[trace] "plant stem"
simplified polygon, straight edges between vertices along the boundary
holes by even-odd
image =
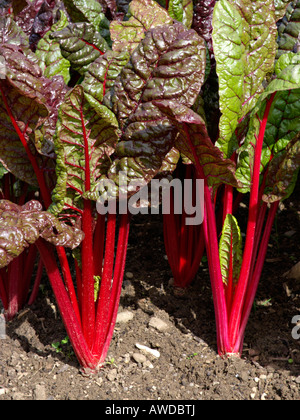
[[[34,269],[34,267],[37,256],[38,251],[35,245],[31,245],[29,248],[28,252],[25,251],[23,255],[25,256],[24,259],[23,274],[22,286],[23,292],[22,301],[21,305],[25,304],[26,301],[28,297],[28,293],[30,288],[30,284]]]
[[[257,220],[257,216],[259,205],[259,194],[260,174],[262,150],[264,137],[269,114],[276,93],[273,93],[267,101],[265,110],[255,148],[254,165],[250,198],[248,223],[245,247],[240,275],[233,302],[232,309],[230,316],[229,327],[230,341],[232,348],[236,348],[236,341],[238,337],[242,313],[243,306],[249,278],[255,242],[255,233]]]
[[[245,303],[242,316],[242,320],[239,332],[238,341],[237,339],[235,350],[241,351],[241,347],[245,330],[251,311],[257,290],[259,282],[263,268],[266,256],[270,237],[272,229],[279,205],[279,200],[271,205],[271,207],[269,211],[267,220],[259,251],[255,269],[250,281],[245,299]]]
[[[102,277],[103,265],[104,248],[105,240],[105,220],[106,216],[98,214],[96,228],[95,227],[94,238],[94,252],[93,250],[94,258],[94,275]]]
[[[82,260],[82,322],[83,332],[89,348],[92,348],[95,323],[95,314],[94,291],[94,271],[93,248],[93,227],[92,204],[91,200],[84,200],[84,211],[82,217],[82,229],[85,236],[81,246]]]
[[[106,238],[106,242],[104,264],[103,273],[101,281],[101,285],[98,298],[99,303],[97,309],[94,339],[93,350],[93,354],[99,355],[106,339],[107,325],[109,321],[109,307],[110,303],[112,282],[114,262],[115,235],[116,229],[116,214],[108,214]]]
[[[21,284],[22,267],[23,255],[21,254],[10,263],[9,268],[9,283],[8,298],[8,302],[7,319],[9,320],[15,317],[18,312],[20,308],[20,299],[22,294],[20,289]]]
[[[233,213],[233,187],[230,185],[225,185],[225,189],[223,201],[223,224],[225,220],[227,215]]]
[[[5,287],[5,283],[1,271],[4,269],[0,270],[0,299],[1,299],[4,308],[7,312],[8,307],[8,303],[7,294]]]
[[[121,293],[123,278],[124,274],[127,250],[128,241],[130,224],[130,214],[126,214],[121,216],[118,241],[116,258],[114,271],[113,282],[109,307],[109,314],[107,326],[107,330],[105,336],[105,341],[103,347],[100,351],[99,357],[99,364],[102,365],[104,363],[114,331],[118,310]]]
[[[59,270],[57,266],[55,257],[53,252],[51,246],[41,239],[40,239],[35,243],[39,251],[48,275],[52,288],[54,292],[61,315],[68,335],[72,344],[74,351],[81,366],[85,368],[95,369],[98,365],[97,361],[93,356],[86,342],[76,315],[65,287],[61,278]]]
[[[205,204],[204,227],[205,238],[212,289],[215,311],[218,345],[219,353],[225,353],[230,352],[229,342],[228,341],[228,318],[226,301],[220,263],[219,252],[217,228],[216,223],[214,207],[214,201],[210,190],[202,167],[200,163],[186,124],[183,123],[188,146],[193,155],[193,159],[196,166],[198,179],[204,179],[204,194]]]
[[[38,264],[38,268],[34,284],[32,292],[30,298],[28,302],[28,305],[32,305],[36,299],[38,294],[39,288],[40,285],[43,272],[44,265],[42,259],[40,259]]]

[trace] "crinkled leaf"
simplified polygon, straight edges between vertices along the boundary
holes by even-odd
[[[45,0],[42,5],[36,16],[35,16],[29,39],[30,47],[34,52],[39,41],[51,28],[53,24],[54,14],[53,10],[56,4],[55,0]]]
[[[26,35],[30,36],[31,32],[34,22],[35,18],[37,15],[44,2],[44,0],[32,0],[34,1],[29,1],[28,0],[27,5],[15,18],[15,19],[20,28],[23,30]]]
[[[30,127],[26,127],[28,132],[33,139],[36,133],[36,139],[35,146],[41,154],[54,158],[53,145],[53,138],[57,117],[58,108],[67,91],[67,88],[63,80],[60,76],[56,76],[51,80],[43,76],[41,69],[38,64],[38,58],[30,51],[22,51],[15,46],[9,44],[0,48],[2,57],[5,59],[7,82],[18,89],[21,95],[18,101],[22,103],[22,96],[27,96],[26,102],[33,98],[33,107],[28,116],[33,112],[35,101],[38,101],[40,109],[44,108],[43,115],[37,112],[39,119],[35,119],[36,132]],[[19,105],[12,102],[11,107],[17,109]],[[45,119],[49,111],[49,118]],[[24,106],[20,105],[23,110]],[[14,110],[18,113],[18,109]]]
[[[70,81],[70,62],[63,57],[61,51],[59,43],[52,39],[50,39],[50,34],[57,31],[60,31],[65,28],[68,24],[68,20],[66,15],[62,10],[60,13],[60,18],[57,23],[53,25],[51,29],[40,41],[37,46],[36,54],[40,61],[40,66],[43,71],[43,73],[46,77],[51,78],[57,75],[62,75],[66,84]]]
[[[67,9],[69,15],[73,23],[77,23],[82,22],[90,23],[95,29],[106,41],[111,46],[111,42],[109,30],[109,22],[104,13],[102,4],[103,2],[95,0],[65,0],[64,3]]]
[[[193,23],[192,27],[194,28],[201,37],[203,37],[207,44],[207,46],[211,56],[213,55],[212,34],[213,27],[212,26],[212,22],[213,12],[216,0],[195,0],[195,6],[193,19]]]
[[[66,8],[69,15],[74,23],[79,22],[88,22],[92,24],[96,29],[99,29],[99,26],[104,16],[103,10],[101,5],[98,1],[94,0],[64,0],[64,4]]]
[[[232,284],[237,284],[239,278],[242,262],[243,257],[242,242],[242,238],[239,226],[237,221],[235,217],[231,214],[227,214],[224,223],[221,237],[219,245],[219,251],[221,270],[223,281],[226,285],[229,283],[229,278],[232,282]]]
[[[62,76],[55,76],[45,84],[45,94],[46,104],[49,111],[49,115],[47,119],[38,126],[35,131],[35,145],[40,153],[51,158],[55,158],[53,136],[54,138],[58,116],[58,112],[61,105],[69,89],[66,86]]]
[[[289,143],[297,134],[300,130],[300,103],[299,99],[300,91],[300,64],[289,65],[279,74],[277,79],[273,80],[268,86],[265,91],[260,97],[256,106],[252,112],[250,120],[248,133],[246,137],[244,145],[239,149],[239,162],[237,170],[237,176],[244,185],[243,192],[249,191],[251,187],[251,176],[253,168],[255,146],[266,104],[266,98],[273,93],[277,92],[271,107],[265,132],[261,163],[261,173],[268,166],[269,162],[285,149]]]
[[[296,136],[281,153],[278,153],[276,157],[271,161],[267,179],[267,184],[263,200],[269,203],[286,199],[291,195],[295,187],[300,167],[300,131]]]
[[[296,54],[292,52],[286,54],[284,54],[280,56],[276,63],[275,67],[275,71],[276,75],[281,75],[279,74],[289,66],[298,65],[300,64],[300,52]]]
[[[143,179],[147,182],[153,178],[160,169],[164,158],[173,146],[177,133],[176,129],[171,121],[159,110],[153,101],[160,100],[175,101],[186,106],[192,106],[199,93],[204,79],[205,65],[205,48],[203,40],[192,30],[187,30],[181,23],[177,23],[172,26],[160,26],[148,32],[145,38],[131,56],[129,63],[122,70],[113,88],[105,99],[111,101],[109,105],[117,116],[123,135],[116,149],[117,158],[113,163],[108,176],[118,183],[117,174],[121,171],[127,170],[129,179],[134,178]]]
[[[29,42],[28,38],[25,34],[13,19],[11,16],[0,16],[0,45],[10,44],[18,46],[23,49],[21,50],[29,49]]]
[[[55,149],[57,156],[57,160],[56,169],[58,181],[53,196],[54,206],[51,207],[54,212],[61,211],[63,207],[80,208],[82,204],[82,198],[98,200],[97,187],[98,180],[106,169],[109,162],[109,157],[113,151],[118,138],[118,128],[116,119],[112,119],[112,114],[108,109],[106,116],[104,113],[100,116],[85,98],[82,86],[77,86],[68,94],[60,110],[55,139]]]
[[[289,5],[287,9],[286,14],[283,19],[278,29],[278,36],[277,43],[278,45],[277,58],[283,54],[289,51],[294,51],[296,47],[298,38],[300,31],[300,0],[293,0]]]
[[[39,167],[44,169],[48,164],[48,160],[39,155],[35,147],[34,130],[44,122],[49,113],[46,104],[44,85],[47,79],[43,80],[40,68],[28,59],[14,46],[0,47],[0,52],[5,59],[7,72],[6,79],[0,81],[0,122],[1,128],[0,133],[1,155],[0,159],[4,166],[18,178],[32,185],[37,185],[37,181],[32,166],[21,141],[21,136],[28,146]],[[52,166],[49,162],[49,171]]]
[[[275,13],[276,19],[277,21],[283,18],[286,12],[287,7],[288,7],[291,2],[290,0],[274,0],[275,8]]]
[[[227,157],[231,157],[232,153],[237,147],[233,134],[240,120],[254,107],[259,96],[263,91],[263,82],[267,74],[273,70],[276,48],[276,42],[277,30],[275,20],[275,10],[273,0],[264,1],[260,0],[253,1],[247,0],[234,2],[230,0],[220,0],[215,4],[213,20],[213,42],[219,80],[219,88],[221,117],[219,126],[220,132],[220,137],[217,144]]]
[[[121,22],[117,20],[112,22],[110,26],[111,36],[113,43],[113,50],[121,52],[126,50],[132,53],[139,43],[144,38],[147,31],[158,26],[173,23],[172,19],[169,15],[166,10],[153,0],[132,0],[129,6],[130,20]]]
[[[108,13],[109,12],[111,16],[115,16],[117,13],[117,1],[115,0],[99,0],[100,3],[102,7],[104,13]]]
[[[72,68],[82,74],[84,74],[88,66],[100,56],[104,54],[109,48],[105,40],[97,31],[92,24],[84,22],[69,25],[61,31],[52,33],[49,38],[59,42],[63,57],[71,63]]]
[[[81,85],[85,91],[86,95],[89,95],[89,100],[92,101],[94,100],[95,105],[102,103],[106,90],[112,87],[122,68],[127,64],[129,59],[129,55],[126,51],[122,53],[109,51],[100,57],[93,63],[88,67],[85,77]]]
[[[177,166],[178,162],[180,158],[180,153],[178,149],[174,147],[173,147],[163,160],[163,162],[159,172],[160,174],[162,173],[164,174],[169,173],[173,173],[175,170]]]
[[[54,215],[46,211],[42,211],[42,207],[40,203],[32,200],[23,206],[19,206],[8,201],[4,200],[0,200],[0,268],[7,266],[12,260],[18,256],[30,245],[31,245],[41,238],[57,246],[62,246],[72,248],[78,247],[83,238],[83,233],[78,228],[61,223]]]
[[[180,152],[191,160],[195,165],[195,154],[200,163],[210,186],[216,188],[221,184],[229,184],[235,186],[239,186],[235,176],[235,163],[229,159],[224,159],[221,151],[213,145],[207,131],[205,123],[201,117],[193,111],[181,104],[170,101],[157,101],[155,103],[164,114],[173,121],[179,132],[175,145]]]
[[[169,15],[176,20],[183,23],[187,28],[191,28],[193,20],[193,12],[194,8],[193,1],[191,0],[170,0],[169,2],[168,11]]]
[[[145,38],[131,56],[129,62],[122,70],[110,94],[111,106],[121,124],[122,129],[131,122],[138,122],[133,114],[139,112],[139,107],[146,104],[150,107],[153,100],[162,99],[175,100],[188,106],[193,105],[200,91],[204,78],[206,54],[203,40],[192,30],[186,30],[182,24],[178,23],[171,26],[160,26],[148,32]]]

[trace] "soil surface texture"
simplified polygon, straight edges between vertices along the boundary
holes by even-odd
[[[49,283],[45,277],[36,304],[22,310],[15,319],[6,325],[6,336],[0,340],[0,400],[220,400],[298,400],[300,396],[300,341],[292,337],[293,317],[300,314],[300,280],[284,278],[284,274],[300,261],[299,224],[300,214],[299,187],[289,201],[285,203],[278,215],[271,237],[267,258],[256,299],[246,332],[244,350],[241,359],[236,358],[224,360],[217,355],[214,313],[207,263],[203,262],[193,284],[183,293],[177,293],[172,285],[172,275],[165,254],[163,239],[162,221],[160,216],[135,216],[132,220],[127,262],[118,321],[105,366],[96,374],[89,376],[81,372],[66,335]],[[247,208],[240,208],[241,216],[247,213]],[[146,352],[141,346],[147,346]]]

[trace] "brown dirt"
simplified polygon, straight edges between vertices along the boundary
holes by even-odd
[[[58,353],[51,344],[62,341],[66,335],[50,289],[46,280],[35,304],[21,312],[18,317],[7,325],[6,339],[0,340],[0,400],[26,400],[36,399],[63,400],[67,399],[130,400],[215,400],[219,399],[240,400],[262,399],[271,400],[296,400],[300,398],[300,341],[292,338],[292,318],[300,313],[300,281],[283,279],[283,274],[300,260],[299,227],[299,190],[279,215],[272,235],[266,263],[256,301],[246,333],[244,352],[241,359],[222,360],[216,352],[214,313],[207,267],[202,266],[195,282],[182,297],[175,296],[173,289],[169,282],[171,275],[164,253],[161,218],[154,216],[140,216],[133,219],[126,271],[130,272],[124,283],[120,311],[129,310],[134,316],[131,321],[117,325],[105,367],[96,375],[84,376],[80,371],[70,345],[63,345]],[[133,353],[141,353],[136,347],[136,342],[160,351],[160,358],[154,360],[147,356],[145,363],[137,363],[133,358]],[[154,316],[166,322],[168,327],[166,331],[161,332],[148,325]],[[289,231],[297,231],[289,238]]]

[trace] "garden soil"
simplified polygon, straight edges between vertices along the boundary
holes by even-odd
[[[272,233],[266,262],[256,300],[247,329],[242,357],[224,360],[217,355],[214,313],[207,264],[203,263],[193,284],[183,293],[174,290],[163,243],[162,222],[160,216],[135,216],[132,220],[125,280],[123,286],[119,318],[109,352],[106,365],[96,374],[91,375],[81,372],[70,345],[65,342],[66,334],[49,285],[45,278],[35,305],[23,309],[15,319],[6,325],[6,338],[0,340],[0,400],[220,400],[300,400],[300,341],[292,337],[293,317],[300,314],[300,280],[284,278],[284,274],[300,260],[299,226],[300,222],[299,188],[281,210]],[[143,351],[136,346],[143,345],[156,351],[155,355]],[[247,214],[247,208],[240,208],[240,217]]]

